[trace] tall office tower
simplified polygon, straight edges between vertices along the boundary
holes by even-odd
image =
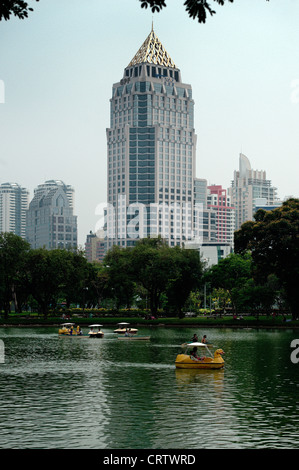
[[[73,249],[77,247],[77,216],[73,215],[73,199],[74,191],[72,187],[59,180],[58,181],[50,180],[39,186],[34,190],[34,196],[29,205],[27,216],[26,237],[33,248],[37,248],[44,247],[48,249],[61,248],[68,248]]]
[[[235,229],[238,230],[245,221],[253,220],[253,216],[255,204],[255,200],[261,198],[265,198],[269,206],[275,205],[277,201],[277,189],[271,185],[271,181],[266,179],[266,172],[251,169],[251,166],[249,160],[242,152],[239,157],[239,171],[234,171],[234,178],[228,191],[236,211],[235,224]]]
[[[231,197],[227,194],[227,190],[223,189],[221,185],[212,185],[207,187],[208,191],[207,200],[207,207],[215,210],[217,215],[216,217],[217,235],[217,242],[228,242],[233,248],[234,242],[235,218],[235,210],[231,203]]]
[[[11,232],[23,238],[26,236],[26,213],[29,203],[29,191],[16,183],[4,183],[0,185],[0,232]]]
[[[195,233],[194,216],[193,182],[195,174],[196,135],[194,129],[194,106],[191,85],[182,83],[180,72],[152,29],[150,33],[136,54],[125,69],[123,78],[113,86],[110,108],[110,126],[107,130],[107,148],[108,156],[106,230],[108,250],[114,243],[123,246],[133,246],[139,238],[161,235],[172,246],[179,244],[193,237]]]

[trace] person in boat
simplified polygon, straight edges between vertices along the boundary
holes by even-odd
[[[197,347],[194,347],[192,350],[190,355],[194,358],[198,360],[202,359],[201,358],[197,353]]]
[[[198,342],[198,337],[195,333],[192,338],[191,342]]]
[[[130,329],[127,328],[125,334],[126,337],[131,336],[133,335],[130,333]]]
[[[77,329],[77,335],[82,335],[82,331],[80,326],[78,324]]]
[[[202,342],[203,344],[207,344],[207,339],[206,335],[203,335],[201,343]]]
[[[194,347],[190,354],[194,359],[203,361],[205,358],[205,356],[201,357],[197,354],[197,347]]]

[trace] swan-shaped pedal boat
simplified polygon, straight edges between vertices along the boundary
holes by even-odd
[[[59,328],[58,333],[59,335],[74,336],[83,336],[80,326],[77,326],[76,330],[74,327],[76,325],[73,323],[63,323],[62,325],[61,323],[61,328]]]
[[[224,367],[224,361],[222,356],[225,352],[221,349],[217,349],[213,355],[206,344],[197,342],[187,343],[184,353],[178,354],[176,358],[175,363],[176,368],[191,369],[219,369]],[[203,348],[203,356],[197,354],[197,348]]]

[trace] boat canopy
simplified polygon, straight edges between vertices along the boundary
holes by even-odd
[[[61,324],[61,326],[72,326],[76,324],[73,323],[65,323]]]
[[[199,342],[194,342],[186,344],[186,347],[207,347],[207,344],[206,344]]]
[[[91,328],[92,327],[101,327],[104,325],[98,324],[93,324],[88,326]]]

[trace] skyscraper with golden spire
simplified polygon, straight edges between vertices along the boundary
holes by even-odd
[[[194,190],[196,139],[194,127],[194,104],[191,85],[182,83],[180,71],[157,36],[153,28],[125,69],[122,79],[113,85],[112,94],[110,101],[110,126],[107,130],[107,152],[108,156],[106,230],[108,250],[114,243],[124,247],[134,245],[139,238],[161,235],[171,246],[180,245],[194,236]]]

